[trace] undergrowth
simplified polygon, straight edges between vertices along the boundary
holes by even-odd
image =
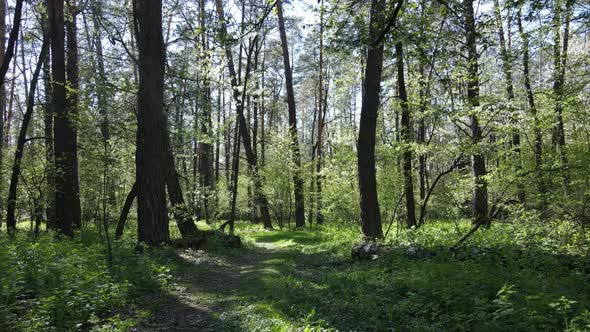
[[[202,304],[217,308],[213,314],[216,328],[225,331],[298,331],[347,330],[368,331],[406,330],[434,331],[443,330],[519,331],[552,330],[590,331],[590,265],[588,259],[588,237],[565,222],[538,222],[497,223],[476,233],[457,251],[448,250],[470,227],[469,222],[434,221],[417,230],[393,226],[385,242],[391,250],[372,261],[357,261],[350,257],[351,245],[362,241],[357,225],[325,225],[303,230],[265,230],[258,224],[239,222],[235,232],[242,237],[244,248],[228,249],[212,240],[207,247],[207,256],[218,257],[248,274],[228,293],[193,294]],[[45,232],[35,242],[23,231],[14,240],[0,235],[0,331],[57,331],[94,330],[125,331],[150,321],[160,303],[146,303],[145,297],[152,299],[171,294],[171,286],[194,283],[196,279],[182,280],[183,273],[206,275],[212,271],[181,259],[173,248],[151,248],[138,255],[132,234],[126,234],[124,240],[113,242],[113,256],[109,259],[105,244],[95,230],[88,229],[70,241]],[[415,257],[407,255],[406,248],[417,248],[429,254]],[[218,283],[214,275],[197,280]],[[199,223],[201,229],[218,226]],[[211,290],[224,288],[218,284]]]

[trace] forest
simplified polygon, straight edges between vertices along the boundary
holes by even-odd
[[[583,0],[0,0],[0,331],[590,331],[590,2]]]

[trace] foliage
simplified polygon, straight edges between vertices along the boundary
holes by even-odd
[[[170,281],[170,265],[164,258],[172,252],[168,249],[155,249],[148,255],[138,255],[134,253],[132,241],[116,242],[113,249],[113,261],[108,260],[105,246],[101,242],[96,231],[86,230],[76,241],[65,241],[60,237],[52,233],[43,234],[35,243],[20,233],[17,239],[0,238],[0,290],[0,330],[42,331],[87,330],[91,328],[99,330],[124,330],[137,323],[137,318],[145,314],[135,305],[139,296],[146,292],[157,292]]]

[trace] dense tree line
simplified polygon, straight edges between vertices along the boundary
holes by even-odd
[[[471,217],[473,229],[461,239],[509,214],[532,212],[543,218],[569,218],[586,226],[590,159],[588,5],[571,0],[533,1],[416,0],[326,1],[293,4],[281,1],[187,1],[135,0],[122,2],[61,0],[23,1],[0,5],[1,64],[0,69],[0,157],[3,176],[0,180],[3,214],[9,233],[14,234],[19,222],[30,221],[37,233],[43,226],[73,238],[76,230],[93,223],[107,235],[110,224],[119,237],[136,217],[138,241],[153,245],[170,242],[169,217],[173,217],[183,238],[198,237],[197,220],[225,221],[220,228],[234,230],[235,219],[250,219],[267,227],[309,227],[326,222],[358,223],[367,239],[382,239],[394,220],[403,220],[406,227],[422,227],[428,220]]]

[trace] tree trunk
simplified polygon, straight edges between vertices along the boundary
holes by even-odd
[[[474,183],[472,199],[472,211],[473,223],[476,225],[489,225],[488,208],[488,199],[487,182],[485,178],[487,174],[485,158],[479,146],[482,140],[482,135],[477,116],[475,113],[470,116],[470,127],[472,144],[475,145],[472,157],[472,164]],[[475,110],[479,105],[479,74],[475,19],[473,4],[473,0],[463,0],[464,9],[467,53],[467,99],[469,107]]]
[[[31,80],[31,86],[28,93],[26,110],[24,114],[16,146],[14,163],[13,164],[9,190],[7,210],[7,226],[8,232],[13,234],[16,230],[16,219],[15,214],[17,198],[17,190],[21,169],[21,163],[28,129],[33,114],[35,99],[35,94],[37,87],[38,80],[43,64],[48,52],[48,39],[46,34],[43,38],[43,42],[38,61]]]
[[[563,35],[563,45],[562,47],[560,33],[562,22],[562,12],[560,0],[554,0],[553,35],[554,33],[554,75],[553,90],[555,101],[555,105],[554,110],[556,119],[553,131],[553,143],[559,154],[562,170],[563,186],[564,194],[569,195],[569,187],[570,183],[569,166],[567,154],[563,118],[564,87],[565,81],[565,70],[567,62],[567,58],[569,39],[569,25],[571,8],[573,0],[566,0],[565,16],[565,23]]]
[[[56,228],[55,201],[55,178],[54,165],[55,161],[54,154],[53,126],[52,97],[53,96],[50,69],[50,65],[49,56],[46,55],[43,70],[44,78],[45,100],[43,121],[44,119],[45,151],[45,157],[46,193],[46,226],[47,230]]]
[[[96,50],[96,67],[98,72],[96,78],[97,100],[98,110],[101,118],[100,121],[100,128],[103,141],[108,141],[110,138],[109,122],[107,110],[107,103],[104,92],[106,84],[106,78],[103,53],[102,40],[102,34],[101,32],[99,18],[102,14],[102,4],[97,0],[93,0],[93,11],[92,15],[94,28],[94,42]]]
[[[187,238],[196,236],[198,231],[187,205],[185,203],[179,178],[174,162],[174,158],[171,149],[169,155],[169,174],[166,178],[166,185],[171,206],[173,211],[173,215],[181,234],[183,238]]]
[[[317,130],[316,153],[315,166],[316,164],[316,176],[315,180],[316,192],[316,224],[323,224],[324,218],[322,211],[323,206],[322,193],[323,178],[321,172],[323,160],[323,132],[325,124],[326,109],[327,103],[327,95],[324,95],[324,12],[325,14],[324,0],[321,0],[320,7],[320,28],[319,63],[318,82],[319,80],[318,95],[318,99]]]
[[[387,31],[383,30],[384,22],[385,0],[371,0],[369,31],[369,43],[367,50],[366,62],[363,83],[363,93],[357,145],[357,156],[359,183],[361,218],[362,229],[365,237],[374,240],[383,236],[377,190],[375,156],[376,129],[380,99],[381,80],[382,76],[384,47],[381,32],[386,33]],[[403,0],[399,0],[393,17],[395,21]]]
[[[222,45],[224,46],[233,90],[233,97],[236,104],[236,109],[238,120],[238,124],[240,128],[240,136],[242,140],[246,156],[247,161],[253,172],[254,188],[256,199],[260,209],[263,223],[265,228],[272,228],[270,216],[268,200],[262,189],[262,183],[258,172],[257,157],[252,150],[251,139],[243,112],[243,104],[240,95],[239,88],[232,55],[231,45],[227,40],[227,29],[226,24],[223,20],[225,19],[221,0],[215,0],[218,17],[221,21],[220,28]]]
[[[8,44],[5,50],[2,55],[2,61],[0,67],[0,81],[4,82],[5,77],[10,65],[11,60],[14,57],[15,47],[19,34],[22,14],[23,0],[16,0],[15,9],[13,18],[13,22],[11,30],[9,37]],[[3,10],[6,10],[3,3]],[[5,11],[1,14],[5,16]],[[4,42],[4,33],[2,39]],[[3,18],[5,24],[5,19]]]
[[[3,151],[4,123],[4,119],[6,108],[6,87],[4,77],[0,81],[0,191],[4,191],[3,166]],[[7,5],[5,1],[0,1],[0,64],[4,61],[6,38],[5,39],[6,27],[6,7]],[[0,202],[0,210],[3,210],[3,204],[4,203]],[[0,220],[2,220],[2,216],[0,216]],[[0,222],[1,227],[1,221]]]
[[[134,0],[133,5],[139,54],[138,59],[139,65],[138,120],[136,160],[136,179],[138,187],[138,241],[153,245],[169,242],[169,229],[168,210],[166,202],[165,183],[172,170],[170,170],[170,150],[163,99],[165,60],[165,49],[162,33],[162,0]]]
[[[209,142],[209,137],[211,133],[211,90],[208,75],[208,69],[210,65],[207,53],[208,49],[207,40],[207,34],[205,16],[205,0],[200,0],[200,15],[199,15],[201,30],[201,45],[202,51],[205,56],[201,59],[204,65],[207,69],[202,80],[201,103],[201,108],[202,112],[201,116],[200,127],[201,134],[207,137],[206,141],[200,142],[199,155],[199,176],[203,193],[203,208],[206,221],[209,222],[209,197],[213,181],[212,146]]]
[[[72,134],[67,153],[71,157],[69,168],[71,172],[71,179],[74,190],[74,194],[72,198],[74,204],[71,207],[74,217],[73,222],[73,227],[77,229],[81,228],[81,210],[79,194],[77,136],[76,119],[78,115],[79,93],[79,68],[78,57],[77,26],[76,21],[78,10],[75,4],[75,0],[66,0],[67,14],[66,24],[67,44],[67,58],[66,77],[67,81],[66,90],[66,113],[72,126],[71,125]]]
[[[137,182],[134,182],[133,186],[127,196],[120,214],[117,225],[115,233],[115,239],[119,239],[122,237],[126,221],[133,202],[137,195]]]
[[[411,118],[406,89],[405,85],[403,55],[403,46],[401,42],[397,42],[395,46],[398,82],[398,94],[400,99],[401,111],[401,143],[403,147],[403,166],[404,187],[406,206],[406,224],[408,228],[416,225],[416,219],[412,168],[412,153],[411,148],[413,128],[411,126]]]
[[[520,1],[517,12],[517,21],[519,32],[523,45],[523,71],[525,91],[526,93],[529,111],[533,117],[534,146],[533,144],[535,167],[535,176],[537,184],[537,190],[541,197],[539,205],[541,207],[545,206],[543,197],[546,190],[545,181],[542,174],[543,157],[542,146],[543,140],[540,122],[538,115],[531,83],[530,77],[529,58],[529,42],[528,35],[524,30],[522,22],[522,15],[521,11],[522,3]]]
[[[72,119],[73,115],[68,113],[69,109],[66,102],[66,73],[64,41],[65,37],[64,24],[64,0],[49,0],[48,5],[48,10],[50,21],[51,49],[53,88],[52,105],[54,121],[55,177],[55,197],[57,230],[72,238],[75,225],[80,225],[80,203],[77,188],[77,151],[75,126]]]
[[[295,223],[296,227],[305,227],[305,215],[303,187],[304,183],[301,174],[301,167],[299,143],[298,137],[295,98],[293,86],[292,71],[290,63],[289,53],[287,39],[284,22],[282,4],[282,0],[277,0],[276,5],[283,57],[289,116],[289,130],[291,137],[292,161],[294,165],[293,175],[295,206]]]
[[[506,95],[508,103],[508,107],[512,116],[512,145],[515,161],[515,167],[517,190],[517,195],[520,202],[524,204],[525,202],[525,196],[524,185],[521,176],[522,167],[519,129],[517,128],[518,124],[518,112],[514,105],[515,101],[515,96],[512,75],[512,64],[510,51],[506,44],[504,33],[501,11],[499,0],[494,0],[494,12],[498,31],[500,51],[500,55],[502,60],[502,69],[505,81]],[[508,24],[510,27],[510,19]]]

